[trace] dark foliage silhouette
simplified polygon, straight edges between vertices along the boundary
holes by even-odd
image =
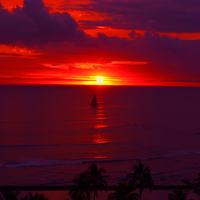
[[[126,181],[121,181],[118,185],[115,190],[116,191],[108,195],[108,200],[138,200],[138,194],[136,193],[132,193],[134,190],[136,188],[131,185],[126,183]]]
[[[176,189],[172,191],[174,192],[169,194],[168,195],[168,200],[186,200],[189,193],[189,190]]]
[[[94,192],[93,195],[93,200],[95,200],[95,198],[98,194],[98,190],[105,190],[106,192],[107,188],[107,183],[105,179],[108,177],[102,174],[105,174],[105,170],[103,168],[99,168],[99,170],[96,164],[92,164],[92,165],[88,167],[87,171],[85,173],[87,177],[88,183],[90,187],[93,191]]]
[[[80,176],[77,178],[73,179],[73,183],[76,185],[69,191],[69,194],[73,200],[89,200],[90,198],[90,189],[87,177],[87,174],[85,173],[80,173]]]
[[[194,179],[194,181],[196,182],[192,183],[190,181],[183,179],[182,182],[183,182],[189,186],[191,187],[191,188],[194,192],[195,193],[199,196],[200,196],[200,174],[199,172],[197,179]]]
[[[144,166],[139,159],[139,164],[137,165],[133,165],[133,173],[129,173],[126,178],[129,180],[129,184],[132,185],[139,184],[139,199],[141,200],[141,196],[143,192],[144,188],[145,189],[153,190],[154,184],[154,183],[151,177],[150,170],[148,167],[144,167]]]
[[[42,194],[37,193],[34,195],[31,193],[30,192],[27,198],[29,200],[48,200],[48,198],[47,198]]]
[[[2,195],[0,196],[0,200],[18,200],[17,196],[19,195],[20,191],[16,190],[18,191],[13,191],[9,188],[11,187],[5,187],[0,191]],[[27,198],[28,197],[24,197],[23,199],[22,197],[22,200],[26,200]]]

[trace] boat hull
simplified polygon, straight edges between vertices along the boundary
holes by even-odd
[[[90,105],[94,107],[98,106],[98,103],[90,103]]]

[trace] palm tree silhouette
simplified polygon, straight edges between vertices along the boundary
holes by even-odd
[[[132,193],[132,191],[136,188],[131,185],[126,183],[126,181],[121,181],[115,189],[115,192],[108,195],[108,200],[138,200],[138,194],[136,193]]]
[[[76,185],[69,191],[68,195],[69,194],[73,200],[89,200],[90,198],[90,192],[89,185],[87,177],[87,174],[85,173],[80,173],[80,176],[77,178],[73,179],[73,183]]]
[[[175,189],[174,188],[173,193],[168,194],[168,200],[186,200],[189,193],[189,190]]]
[[[103,168],[99,168],[99,170],[96,164],[92,164],[92,165],[88,167],[88,170],[84,173],[87,175],[88,183],[93,190],[94,194],[93,196],[93,200],[95,200],[95,198],[98,194],[98,190],[105,190],[106,192],[107,188],[107,183],[105,179],[106,178],[108,177],[104,175],[101,175],[104,173],[105,175],[105,170]]]
[[[194,180],[196,181],[195,188],[194,192],[199,196],[200,196],[200,173],[198,174],[198,178]]]
[[[141,196],[143,192],[144,188],[145,189],[153,190],[154,184],[154,183],[151,177],[150,170],[148,167],[144,167],[144,166],[139,159],[139,164],[137,165],[133,165],[133,173],[129,173],[126,177],[128,180],[129,178],[129,184],[132,185],[136,185],[134,184],[139,183],[139,199],[141,200]]]
[[[10,189],[10,187],[5,187],[1,190],[2,196],[0,196],[0,200],[17,200],[17,196],[19,195],[20,191],[16,190],[18,191],[15,191],[15,192]]]
[[[6,186],[8,187],[5,187],[1,190],[2,196],[0,196],[0,200],[18,200],[17,196],[19,195],[20,191],[18,191],[18,190],[14,192],[15,191],[12,191],[10,187]],[[39,194],[37,193],[34,195],[33,196],[30,192],[29,195],[25,196],[26,197],[19,199],[22,200],[48,200],[48,198],[44,197],[44,195],[43,194]]]
[[[34,195],[31,194],[33,193],[29,193],[28,199],[31,200],[48,200],[48,198],[47,198],[42,194],[37,193]]]
[[[198,174],[198,178],[193,180],[195,180],[195,183],[191,183],[190,181],[183,179],[182,182],[183,182],[189,186],[191,187],[195,194],[196,193],[199,197],[200,195],[200,173]]]

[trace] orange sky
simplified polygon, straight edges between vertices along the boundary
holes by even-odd
[[[200,16],[198,9],[189,1],[181,5],[181,0],[176,2],[163,0],[154,0],[155,4],[144,0],[116,1],[85,1],[79,0],[75,1],[35,0],[1,0],[2,7],[0,10],[0,24],[2,27],[0,33],[0,58],[1,62],[0,71],[0,84],[84,84],[86,85],[97,84],[97,77],[103,77],[102,84],[109,85],[139,85],[200,86],[199,74],[200,75],[199,47],[200,31],[197,26],[200,17],[193,18],[193,16]]]

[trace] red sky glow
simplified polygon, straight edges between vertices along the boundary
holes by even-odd
[[[200,25],[200,0],[194,0],[119,0],[115,1],[105,0],[79,0],[75,1],[69,0],[0,0],[0,7],[0,84],[53,84],[96,85],[100,84],[107,85],[129,85],[182,86],[200,86]],[[97,82],[98,77],[103,79],[102,83]]]

